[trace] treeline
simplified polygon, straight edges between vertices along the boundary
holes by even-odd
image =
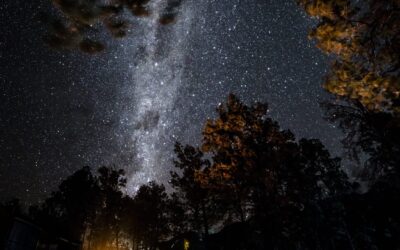
[[[176,239],[183,235],[192,235],[191,249],[398,249],[400,245],[398,239],[400,232],[400,196],[398,162],[398,155],[387,152],[399,141],[399,130],[392,131],[390,138],[378,137],[386,141],[377,141],[375,137],[365,137],[362,142],[378,151],[367,151],[371,156],[368,166],[364,168],[371,176],[367,190],[363,190],[357,182],[351,182],[343,171],[340,159],[332,157],[319,140],[297,139],[290,131],[281,129],[267,114],[267,106],[263,104],[248,106],[242,103],[234,96],[230,95],[226,104],[218,107],[218,118],[206,122],[201,148],[177,143],[175,147],[175,170],[171,172],[172,192],[167,193],[163,185],[152,182],[142,186],[132,198],[123,193],[126,182],[124,171],[105,167],[100,168],[96,174],[92,173],[89,167],[82,168],[62,182],[58,190],[40,205],[29,208],[29,217],[48,232],[84,242],[85,249],[156,249],[168,246],[168,240]],[[371,125],[382,122],[382,116],[363,121]],[[360,133],[370,135],[375,132],[365,125]],[[391,148],[382,151],[388,140],[392,140]],[[336,109],[335,118],[348,112],[340,113],[341,109]]]

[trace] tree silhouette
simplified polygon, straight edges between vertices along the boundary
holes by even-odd
[[[118,250],[120,245],[121,223],[126,203],[124,199],[124,196],[121,190],[126,184],[125,172],[122,169],[118,170],[114,168],[102,167],[98,169],[99,176],[97,177],[99,186],[100,201],[96,218],[91,230],[91,237],[95,244],[103,246],[111,245],[115,245],[117,250]]]
[[[195,181],[197,172],[207,168],[210,164],[209,160],[204,159],[204,155],[200,150],[189,145],[183,146],[179,143],[176,143],[175,148],[176,159],[174,160],[174,164],[180,173],[171,171],[171,183],[176,191],[177,199],[182,199],[184,207],[186,211],[186,215],[190,223],[190,228],[198,232],[202,232],[205,237],[209,234],[210,224],[218,218],[218,212],[219,212],[217,200],[209,188],[205,187],[198,182]]]
[[[138,236],[140,240],[140,245],[148,249],[156,249],[158,242],[169,236],[168,225],[168,216],[167,212],[168,200],[168,196],[163,185],[161,185],[151,182],[148,184],[140,187],[134,199],[135,212],[137,217],[137,221],[140,234]]]
[[[400,162],[400,121],[398,116],[390,113],[380,112],[374,112],[367,109],[358,102],[344,102],[340,103],[325,103],[324,105],[326,112],[326,118],[332,122],[337,122],[346,135],[342,142],[350,159],[361,165],[361,158],[366,159],[366,164],[362,168],[360,177],[373,182],[381,177],[394,174],[399,176],[400,172],[399,166]]]
[[[180,235],[189,231],[190,229],[189,225],[190,219],[187,215],[187,208],[186,204],[182,200],[177,193],[173,193],[169,195],[166,207],[167,215],[168,233],[168,237],[176,237]]]
[[[347,0],[297,0],[310,16],[317,17],[320,23],[310,32],[310,37],[316,41],[319,48],[328,54],[333,54],[335,58],[324,85],[327,90],[336,95],[359,101],[362,105],[371,110],[380,110],[399,111],[400,79],[400,4],[398,0],[388,0],[384,1],[376,0],[357,1]]]
[[[118,250],[122,243],[120,240],[122,232],[122,226],[121,219],[125,216],[129,198],[124,196],[122,189],[125,185],[126,181],[123,170],[117,170],[113,168],[104,167],[98,168],[98,176],[93,176],[89,167],[84,167],[71,175],[60,184],[58,190],[54,192],[39,206],[34,206],[30,207],[30,217],[49,234],[48,239],[62,237],[71,240],[85,242],[86,249],[97,249],[104,246],[114,247]]]
[[[58,236],[66,237],[72,240],[83,240],[84,233],[90,226],[96,215],[96,210],[99,205],[99,190],[95,178],[92,174],[89,167],[84,167],[73,174],[60,184],[58,191],[52,193],[52,195],[43,203],[41,207],[32,207],[30,212],[32,217],[42,226],[47,230],[59,234]]]

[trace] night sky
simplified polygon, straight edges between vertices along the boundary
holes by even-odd
[[[63,179],[84,165],[95,167],[113,165],[126,169],[129,178],[127,192],[132,194],[139,185],[154,180],[166,183],[172,166],[173,145],[176,140],[186,143],[199,144],[202,127],[208,117],[213,117],[218,104],[225,101],[228,93],[234,93],[247,103],[258,101],[269,102],[271,115],[285,128],[291,129],[297,137],[320,138],[335,156],[341,153],[339,130],[324,120],[319,103],[331,97],[320,87],[329,61],[307,38],[307,33],[313,23],[292,0],[254,0],[250,1],[230,0],[187,0],[183,2],[176,24],[161,27],[156,20],[164,0],[151,0],[152,17],[146,18],[131,18],[132,25],[127,37],[117,40],[106,34],[101,35],[103,40],[107,42],[107,50],[97,55],[87,55],[77,51],[56,51],[48,48],[43,42],[42,37],[46,28],[38,19],[40,11],[51,11],[50,1],[5,0],[0,6],[1,29],[0,44],[0,103],[0,200],[18,197],[25,200],[28,204],[37,202],[50,194]]]

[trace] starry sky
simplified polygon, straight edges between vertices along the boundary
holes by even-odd
[[[180,7],[176,23],[161,27],[157,20],[165,0],[150,1],[151,16],[147,18],[131,17],[132,26],[124,39],[114,39],[106,34],[101,35],[107,46],[106,51],[96,55],[87,55],[77,51],[56,51],[48,48],[43,42],[42,37],[46,28],[38,19],[40,11],[52,11],[49,1],[6,0],[0,6],[1,29],[0,46],[0,201],[18,196],[29,204],[37,202],[50,194],[64,178],[86,164],[95,168],[104,165],[125,168],[128,178],[127,193],[134,193],[138,186],[151,180],[167,183],[172,165],[174,141],[197,145],[200,141],[201,130],[207,118],[215,116],[215,109],[231,92],[237,95],[246,103],[260,101],[269,103],[270,115],[278,121],[283,128],[292,130],[298,138],[319,138],[335,156],[340,154],[340,131],[324,120],[320,102],[331,98],[320,86],[328,66],[328,60],[307,38],[308,29],[314,24],[292,0],[254,0],[250,1],[230,0],[185,0]]]

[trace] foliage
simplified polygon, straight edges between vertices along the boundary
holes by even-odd
[[[43,21],[49,25],[48,35],[45,38],[46,43],[54,48],[61,49],[79,49],[86,53],[92,54],[100,52],[105,49],[104,43],[96,40],[95,35],[97,31],[106,29],[113,38],[121,38],[126,36],[131,26],[126,16],[127,11],[136,17],[146,17],[152,15],[148,7],[150,0],[116,0],[112,1],[94,0],[52,0],[53,5],[58,11],[59,15],[55,16],[43,15]],[[182,0],[165,0],[165,4],[164,9],[158,19],[160,25],[167,25],[175,22],[178,13],[178,9],[181,4]]]
[[[176,142],[175,149],[176,158],[173,163],[179,172],[171,171],[171,178],[170,182],[175,191],[174,196],[181,201],[184,209],[186,218],[189,224],[187,228],[202,233],[205,237],[209,234],[210,224],[220,219],[221,207],[218,198],[209,188],[205,187],[195,180],[197,172],[206,169],[210,164],[209,160],[204,159],[204,153],[199,149],[189,145],[184,146]]]
[[[400,171],[399,167],[400,161],[400,121],[398,116],[390,113],[380,112],[373,112],[367,109],[358,102],[341,102],[339,103],[325,103],[324,105],[326,112],[326,118],[332,122],[337,122],[346,136],[342,142],[350,159],[360,165],[362,160],[366,160],[366,164],[361,170],[362,178],[370,181],[374,181],[384,176],[394,174],[399,175]]]
[[[125,207],[125,202],[121,189],[125,187],[126,181],[124,170],[117,170],[113,168],[102,167],[98,169],[99,176],[98,174],[97,178],[99,190],[98,197],[99,195],[99,201],[96,213],[96,216],[93,220],[89,237],[94,245],[108,245],[112,244],[119,245],[119,241],[121,232],[121,220]]]
[[[319,24],[310,32],[310,37],[316,41],[319,48],[328,54],[334,55],[334,61],[324,85],[327,90],[335,95],[359,101],[362,105],[371,110],[399,112],[400,75],[400,2],[396,0],[365,0],[361,1],[345,0],[297,0],[309,15],[318,18]]]
[[[52,193],[52,195],[43,203],[41,207],[32,207],[30,211],[31,215],[39,224],[47,229],[51,232],[56,232],[70,239],[79,240],[95,216],[96,210],[99,204],[98,189],[95,178],[92,175],[89,167],[84,167],[73,174],[61,183],[58,191]]]
[[[148,246],[152,249],[156,248],[158,242],[168,237],[168,221],[167,206],[168,196],[163,185],[161,185],[151,182],[148,184],[140,187],[134,199],[135,209],[139,229],[140,227],[140,232],[139,236],[142,244]]]

